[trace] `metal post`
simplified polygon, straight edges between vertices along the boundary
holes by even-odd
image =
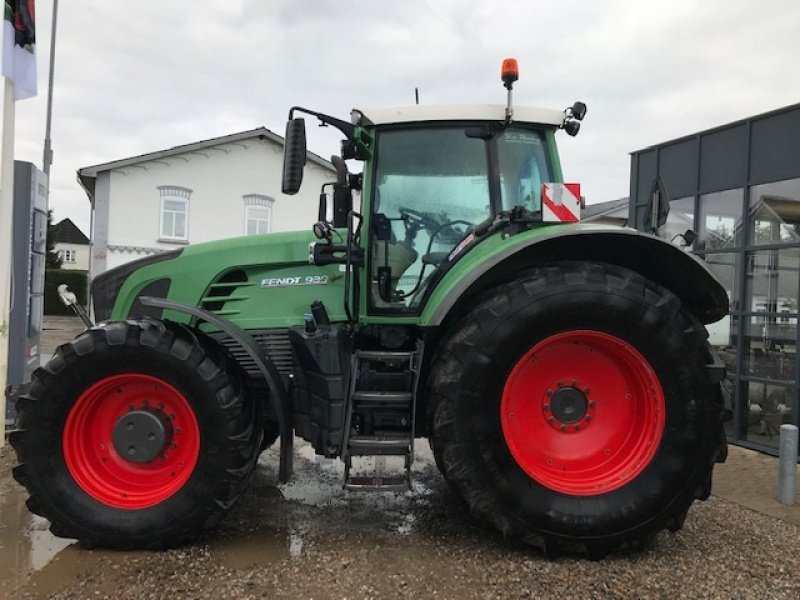
[[[52,157],[51,140],[50,136],[51,130],[53,95],[55,52],[57,20],[58,0],[53,1],[51,32],[51,40],[49,62],[48,89],[44,146],[43,157],[43,171],[47,177],[47,186],[48,208],[49,210],[50,171],[50,167],[52,163]]]
[[[0,448],[5,444],[5,391],[7,380],[7,372],[9,344],[8,330],[10,309],[12,256],[12,230],[14,175],[14,130],[15,120],[14,85],[10,79],[1,77],[3,90],[2,121],[2,144],[0,148]]]
[[[787,505],[794,505],[796,496],[796,482],[798,451],[798,427],[790,424],[783,424],[780,428],[779,467],[777,497],[778,502]]]

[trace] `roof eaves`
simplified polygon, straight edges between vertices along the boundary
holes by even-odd
[[[210,147],[257,137],[266,139],[283,147],[285,139],[264,127],[254,129],[173,147],[167,149],[85,167],[78,170],[77,175],[79,183],[84,189],[91,200],[94,194],[94,181],[98,173],[171,156],[187,153]],[[319,166],[334,172],[335,170],[331,162],[314,153],[308,151],[308,159]]]

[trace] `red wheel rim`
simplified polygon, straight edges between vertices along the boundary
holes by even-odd
[[[74,480],[89,496],[108,506],[125,509],[140,509],[156,505],[174,495],[188,480],[197,462],[200,448],[200,432],[194,412],[184,396],[172,386],[159,378],[135,373],[125,373],[101,379],[81,394],[68,414],[63,433],[62,446],[66,465]],[[168,420],[171,427],[170,439],[158,456],[146,463],[131,462],[122,457],[115,447],[112,435],[119,421],[133,410],[145,409]]]
[[[501,402],[501,424],[505,440],[517,464],[534,480],[554,491],[575,496],[592,496],[616,490],[637,477],[653,459],[663,435],[665,420],[665,403],[662,389],[656,374],[646,359],[631,345],[612,335],[598,331],[576,330],[556,334],[538,343],[517,362],[507,379]]]

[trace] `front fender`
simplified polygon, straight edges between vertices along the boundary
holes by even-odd
[[[540,264],[561,260],[583,260],[615,264],[632,270],[670,290],[678,296],[686,308],[705,324],[717,321],[728,313],[729,301],[726,290],[703,261],[660,238],[631,229],[582,223],[566,225],[543,226],[503,239],[501,232],[475,246],[445,274],[428,300],[421,315],[421,326],[439,326],[463,302],[495,283],[512,278],[515,271]]]

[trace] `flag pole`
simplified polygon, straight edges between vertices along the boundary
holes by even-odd
[[[0,147],[0,423],[3,433],[0,437],[0,448],[5,445],[6,399],[5,394],[7,382],[11,288],[13,213],[15,100],[13,81],[3,76],[2,141]]]
[[[51,147],[51,137],[50,139],[52,118],[53,92],[55,57],[56,34],[57,24],[58,0],[53,0],[51,31],[51,38],[49,62],[48,87],[45,134],[43,157],[43,168],[47,181],[47,207],[49,211],[50,173],[50,169],[52,162],[53,155]]]

